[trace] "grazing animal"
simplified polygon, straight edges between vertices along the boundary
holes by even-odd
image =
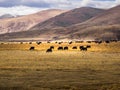
[[[3,44],[5,43],[0,43]]]
[[[91,43],[91,41],[87,41],[87,43]]]
[[[103,41],[98,41],[98,44],[101,44],[102,42]]]
[[[119,40],[111,40],[111,42],[117,42]]]
[[[80,50],[83,51],[87,51],[87,47],[81,46],[80,45]]]
[[[42,43],[43,42],[36,42],[38,45]]]
[[[61,44],[61,42],[57,43],[60,44]]]
[[[29,44],[32,44],[32,42],[29,42]]]
[[[64,50],[68,50],[68,49],[67,45],[65,48],[64,46]]]
[[[91,46],[89,45],[85,46],[88,48],[91,48]]]
[[[54,46],[50,46],[50,49],[54,49]]]
[[[80,46],[80,50],[81,49],[85,46]]]
[[[46,42],[49,43],[50,43],[50,41]]]
[[[105,41],[105,43],[110,43],[110,41]]]
[[[63,47],[58,47],[58,50],[63,50]]]
[[[75,47],[72,47],[72,49],[77,49],[77,46],[73,46]]]
[[[20,44],[23,44],[23,42],[20,42]]]
[[[34,50],[36,48],[32,46],[32,48],[31,46],[29,50]]]
[[[75,43],[83,43],[85,41],[75,41]]]
[[[52,52],[52,49],[50,48],[45,51],[47,52]]]
[[[71,42],[68,43],[71,44],[72,44],[72,40]]]
[[[103,42],[101,41],[95,41],[95,43],[100,44]]]

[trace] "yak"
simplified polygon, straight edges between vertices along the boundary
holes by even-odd
[[[64,50],[68,50],[68,49],[67,45],[65,48],[64,46]]]
[[[32,46],[32,47],[29,48],[29,50],[34,50],[36,48]]]
[[[58,47],[58,50],[63,50],[63,47]]]
[[[83,51],[87,51],[87,47],[83,46],[80,46],[80,50]]]
[[[77,46],[73,46],[75,47],[72,47],[72,49],[77,49]]]
[[[52,52],[52,49],[50,48],[45,51],[47,52]]]
[[[54,49],[54,46],[50,46],[50,49]]]

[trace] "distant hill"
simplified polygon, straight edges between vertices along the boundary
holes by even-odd
[[[85,40],[86,39],[94,39],[99,40],[103,39],[101,40],[115,39],[120,40],[120,5],[118,6],[117,6],[108,10],[107,10],[103,13],[86,21],[87,22],[80,23],[67,28],[68,30],[69,28],[69,33],[71,33],[70,37],[71,36],[74,36],[70,38],[77,38],[81,39],[80,38]]]
[[[62,11],[60,12],[65,12],[61,14],[56,16],[36,25],[34,24],[36,26],[32,27],[29,31],[18,32],[18,33],[16,32],[12,34],[8,33],[10,34],[5,34],[5,38],[11,38],[15,37],[13,38],[21,37],[19,38],[24,37],[24,38],[31,37],[40,37],[38,36],[42,37],[42,35],[44,39],[47,39],[46,35],[48,31],[49,32],[52,33],[53,30],[54,32],[53,28],[59,29],[57,28],[62,28],[63,31],[65,29],[63,28],[69,26],[79,23],[81,23],[101,13],[105,11],[104,10],[98,9],[87,7],[81,7],[83,8],[79,8],[68,11],[69,12]],[[23,21],[24,19],[24,17],[20,17],[22,18]],[[46,16],[46,14],[42,12],[44,16],[45,14]],[[33,20],[33,16],[31,19]],[[58,33],[60,33],[59,31],[58,29]],[[2,35],[4,39],[4,37],[2,34],[1,37]],[[31,15],[28,16],[31,17]],[[38,19],[37,17],[36,20]],[[21,28],[23,27],[22,25]],[[53,37],[55,36],[50,36]],[[50,39],[49,37],[48,39]],[[52,15],[52,12],[51,13]],[[34,17],[34,14],[33,15]],[[25,20],[26,22],[26,19]],[[56,32],[57,34],[57,31]]]
[[[46,20],[62,13],[66,11],[65,10],[53,9],[49,9],[51,10],[47,10],[41,11],[37,13],[29,15],[18,17],[14,18],[2,19],[0,21],[0,34],[9,33],[16,32],[25,31],[29,29],[35,25],[42,22]],[[1,16],[5,18],[6,17],[13,17],[10,15],[3,15],[5,16]]]
[[[0,19],[4,19],[13,18],[15,17],[9,14],[3,14],[5,15],[1,15],[0,18]]]
[[[47,21],[53,20],[54,22],[56,22],[56,18],[55,21],[52,18],[44,22],[33,27],[30,31],[26,31],[18,33],[6,34],[0,36],[1,39],[14,39],[16,38],[20,40],[21,38],[21,40],[25,39],[29,40],[33,39],[44,40],[120,40],[120,9],[120,5],[115,7],[102,12],[82,22],[78,23],[77,22],[73,24],[66,26],[59,26],[55,24],[49,24],[49,22],[48,22],[49,28],[48,27],[46,23]],[[44,23],[46,28],[41,28],[41,24],[44,27]],[[62,14],[55,17],[55,18],[57,17],[62,15]],[[70,11],[66,12],[67,13],[72,11]],[[52,26],[54,27],[51,27]]]
[[[99,14],[105,11],[101,9],[99,9],[88,7],[83,7],[81,8],[77,8],[61,14],[56,16],[57,17],[54,17],[50,19],[38,24],[39,25],[35,25],[32,29],[31,27],[31,30],[37,30],[46,28],[53,29],[53,28],[66,27],[74,24],[81,23]]]

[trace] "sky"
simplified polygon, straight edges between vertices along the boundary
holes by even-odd
[[[90,7],[99,8],[106,9],[111,8],[115,6],[120,5],[120,0],[0,0],[0,15],[6,14],[19,15],[25,15],[35,13],[42,10],[51,9],[66,9],[68,10],[81,7]]]

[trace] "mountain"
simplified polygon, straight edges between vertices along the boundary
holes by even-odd
[[[4,19],[13,18],[15,17],[9,14],[3,14],[5,15],[1,15],[0,18],[0,19]]]
[[[35,26],[34,28],[33,26],[33,30],[35,28],[39,28],[35,30],[40,30],[38,31],[40,36],[46,38],[48,37],[50,39],[55,40],[59,39],[58,40],[62,39],[61,40],[67,39],[68,40],[120,40],[120,5],[117,6],[104,11],[93,17],[85,21],[78,23],[70,25],[64,28],[62,27],[61,29],[58,25],[58,27],[54,27],[56,26],[52,24],[51,23],[52,27],[51,29],[49,24],[48,22],[49,28],[50,29],[44,28],[42,29],[45,29],[40,32],[41,28],[42,27],[40,26],[45,27],[42,25],[44,22]],[[50,36],[46,35],[49,33]],[[47,25],[48,24],[44,25],[47,26]]]
[[[41,23],[40,23],[32,28],[30,29],[33,30],[37,30],[47,28],[52,29],[50,28],[54,29],[53,28],[65,27],[70,26],[74,24],[81,23],[99,14],[105,11],[101,9],[99,9],[88,7],[83,7],[81,8],[77,8],[61,14],[56,16],[57,17],[54,17]]]
[[[10,34],[11,33],[0,35],[4,37],[1,38],[18,38],[16,37],[23,38],[30,38],[31,40],[31,37],[41,37],[45,39],[50,39],[50,37],[54,37],[56,40],[56,34],[63,32],[64,32],[65,27],[64,29],[64,27],[70,26],[78,23],[81,23],[88,20],[89,19],[103,12],[104,12],[104,10],[92,8],[90,7],[84,7],[75,9],[69,11],[56,16],[45,21],[36,25],[30,29],[30,30],[17,33],[17,32]],[[48,36],[50,33],[51,35],[48,38]],[[49,33],[49,34],[47,33],[48,31]],[[60,23],[65,23],[63,24]],[[55,29],[52,28],[57,28]],[[46,15],[45,13],[44,15]],[[53,30],[53,34],[52,32]]]
[[[42,24],[39,24],[35,26],[32,28],[33,30],[26,31],[22,32],[9,34],[5,34],[0,36],[0,39],[10,39],[15,40],[13,39],[17,38],[16,40],[32,40],[36,39],[41,40],[120,40],[120,9],[120,5],[113,8],[103,11],[89,19],[82,22],[66,26],[61,26],[59,27],[55,26],[55,28],[50,26],[50,28],[41,28],[40,25]],[[54,19],[52,18],[48,20],[47,21]],[[46,22],[45,20],[42,25]],[[55,17],[55,18],[59,16],[61,15],[59,15]],[[67,14],[69,12],[68,10]]]
[[[85,22],[77,24],[67,28],[68,30],[69,28],[69,31],[71,38],[77,38],[81,39],[80,38],[85,40],[86,38],[86,40],[89,39],[102,40],[100,39],[104,40],[113,39],[120,40],[120,5],[119,5],[115,7],[105,11],[105,12],[97,16],[90,19]]]
[[[120,12],[120,5],[117,6],[112,8],[108,10],[102,14],[99,15],[89,20],[88,21],[88,22],[92,22],[93,24],[100,25],[107,25],[120,24],[120,14],[119,16]]]
[[[24,15],[13,15],[9,14],[5,14],[0,16],[0,20],[4,19],[8,19],[13,18],[22,17]]]
[[[37,13],[29,15],[19,17],[6,19],[1,19],[0,22],[0,34],[8,33],[17,32],[24,31],[29,29],[35,25],[42,22],[46,20],[62,13],[66,11],[65,10],[53,9],[49,9],[51,10],[47,10],[41,11]]]

